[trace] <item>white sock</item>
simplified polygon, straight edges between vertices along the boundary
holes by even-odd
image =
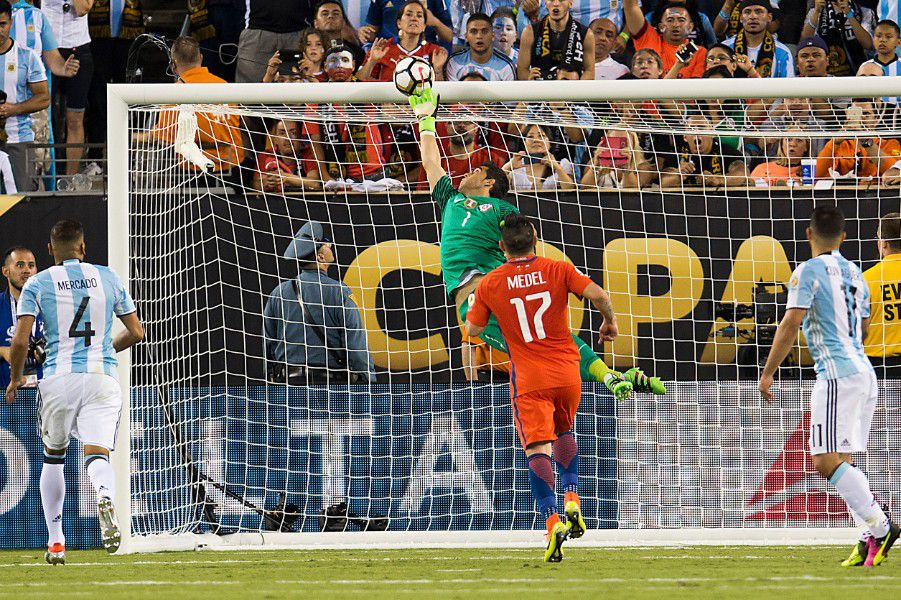
[[[857,513],[853,510],[849,508],[849,512],[856,526],[861,530],[859,536],[859,541],[865,542],[872,536],[869,530],[869,527],[865,520]]]
[[[115,490],[114,481],[114,473],[107,456],[94,454],[85,456],[85,463],[86,469],[98,497],[102,497],[113,498]]]
[[[867,477],[862,471],[844,461],[835,471],[829,480],[836,488],[850,509],[858,515],[875,538],[882,538],[888,533],[889,527],[888,519],[871,491]]]
[[[65,495],[64,463],[60,462],[48,463],[46,457],[41,472],[40,484],[41,500],[48,533],[48,545],[55,543],[65,543],[62,521],[62,513]],[[52,457],[51,460],[61,459],[63,457]]]

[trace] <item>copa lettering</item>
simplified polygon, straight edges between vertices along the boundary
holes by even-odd
[[[608,291],[619,318],[619,337],[604,348],[612,357],[612,364],[618,367],[633,366],[638,356],[638,330],[642,325],[677,321],[690,315],[701,300],[708,277],[698,256],[687,244],[672,238],[622,238],[608,242],[603,251],[604,286]],[[377,367],[393,370],[425,369],[449,361],[449,352],[443,337],[438,333],[419,338],[397,337],[384,330],[378,319],[377,305],[383,279],[393,271],[401,269],[418,270],[440,276],[440,250],[438,245],[412,240],[391,240],[367,248],[356,257],[345,275],[344,282],[354,291],[368,336],[369,347]],[[753,303],[753,287],[759,281],[788,282],[792,269],[781,243],[769,236],[754,236],[743,242],[735,253],[730,274],[720,300],[724,302]],[[711,336],[703,343],[699,362],[726,364],[734,362],[738,346],[735,341]],[[663,266],[669,273],[670,289],[661,295],[638,294],[641,268],[654,265]],[[579,332],[584,318],[584,301],[570,295],[569,319],[571,331]],[[561,250],[540,241],[537,254],[571,262]],[[710,329],[715,331],[729,324],[718,320]],[[810,358],[804,351],[800,360],[806,364]],[[749,323],[740,323],[739,327],[752,327]]]

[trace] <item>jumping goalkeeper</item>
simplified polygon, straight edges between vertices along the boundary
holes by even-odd
[[[482,277],[507,261],[499,246],[503,218],[518,211],[515,206],[501,199],[506,195],[509,185],[506,172],[488,161],[462,178],[458,189],[454,188],[442,165],[436,134],[436,114],[439,98],[430,87],[420,93],[409,96],[409,102],[419,122],[421,157],[433,198],[441,210],[441,263],[443,279],[448,292],[463,323],[472,301],[472,295]],[[610,369],[579,336],[572,335],[580,353],[580,369],[582,381],[602,381],[618,400],[627,399],[633,391],[662,395],[667,392],[659,378],[646,376],[638,367],[621,374]],[[496,320],[492,317],[480,337],[493,348],[507,353],[507,346]]]

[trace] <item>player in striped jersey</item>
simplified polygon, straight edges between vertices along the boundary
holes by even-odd
[[[845,238],[843,214],[834,206],[820,206],[814,210],[806,233],[814,256],[797,267],[790,279],[786,313],[779,326],[759,384],[760,393],[770,402],[774,397],[771,388],[776,370],[790,352],[801,324],[814,362],[817,378],[810,399],[811,426],[809,444],[813,463],[818,472],[832,483],[845,501],[854,520],[865,531],[842,566],[876,566],[883,561],[901,532],[885,513],[872,492],[866,475],[853,464],[852,452],[865,452],[878,393],[875,373],[863,350],[863,339],[866,335],[870,318],[869,289],[858,267],[840,254],[839,249]]]
[[[65,539],[62,527],[62,511],[65,493],[63,469],[67,447],[72,436],[78,437],[83,444],[84,464],[98,497],[98,512],[103,546],[111,553],[119,549],[120,535],[112,500],[115,490],[114,474],[109,462],[109,454],[114,448],[122,401],[116,373],[117,364],[116,353],[126,349],[143,339],[144,331],[132,299],[119,277],[108,267],[82,262],[86,252],[81,223],[63,220],[52,227],[48,249],[56,265],[31,277],[22,290],[18,305],[16,332],[10,347],[11,380],[6,392],[7,403],[14,403],[16,390],[26,381],[22,375],[29,335],[38,313],[43,317],[47,342],[44,378],[39,384],[39,425],[44,445],[44,461],[40,483],[42,503],[49,536],[45,560],[51,564],[63,564],[65,560]],[[114,315],[121,320],[127,329],[114,337],[112,331]]]

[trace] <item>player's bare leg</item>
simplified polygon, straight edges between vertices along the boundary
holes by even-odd
[[[44,451],[44,463],[42,469],[40,483],[41,501],[48,533],[48,543],[45,558],[46,562],[52,565],[65,564],[65,539],[62,524],[62,512],[65,496],[65,481],[63,472],[66,453],[66,449],[52,449],[45,446]]]

